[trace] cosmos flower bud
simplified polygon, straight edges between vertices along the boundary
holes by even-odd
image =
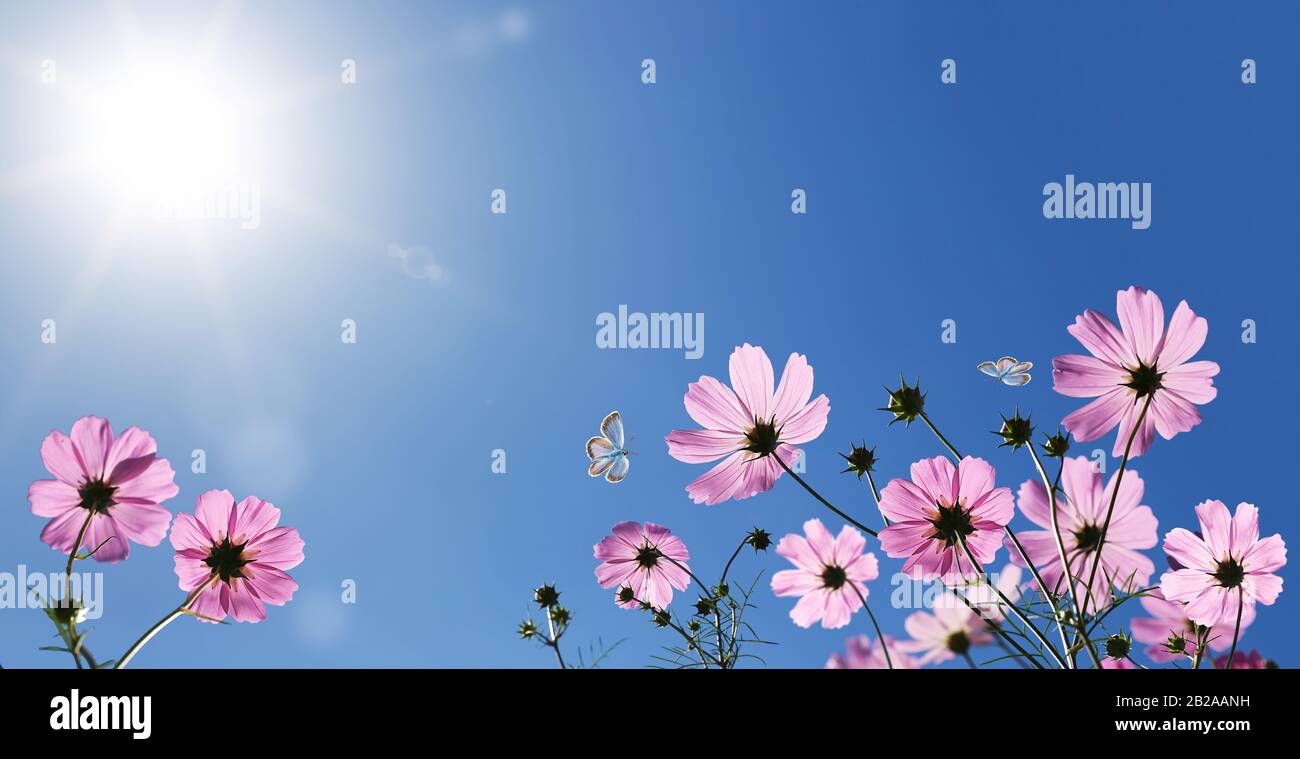
[[[874,453],[875,448],[867,449],[864,442],[860,445],[851,446],[850,454],[838,454],[847,461],[847,468],[840,473],[855,473],[859,480],[865,475],[873,471],[877,460]]]
[[[1106,656],[1118,660],[1125,659],[1128,655],[1131,649],[1131,641],[1125,634],[1113,634],[1107,638],[1105,645]]]
[[[1003,440],[997,447],[1004,447],[1009,446],[1016,450],[1031,443],[1034,430],[1029,419],[1021,417],[1017,408],[1012,418],[1002,417],[1003,423],[1000,430],[996,432]]]
[[[1069,449],[1069,443],[1070,437],[1068,433],[1064,433],[1058,428],[1057,433],[1047,438],[1046,442],[1043,446],[1044,453],[1049,457],[1054,458],[1063,458]]]
[[[746,536],[746,542],[752,546],[757,551],[765,551],[771,544],[771,534],[761,528],[755,528]]]
[[[902,420],[908,425],[924,413],[925,394],[921,391],[918,380],[916,386],[909,386],[900,375],[900,388],[896,390],[888,390],[889,400],[887,407],[879,409],[895,415],[890,424]]]
[[[635,600],[635,591],[629,586],[624,586],[619,588],[617,595],[618,602],[625,605],[633,603]]]
[[[1170,636],[1165,645],[1166,650],[1171,654],[1184,654],[1188,653],[1187,646],[1187,642],[1184,636],[1175,634]]]
[[[715,607],[712,600],[701,597],[695,604],[696,614],[702,616],[706,616],[713,613]]]
[[[556,605],[551,608],[549,612],[551,620],[559,627],[567,626],[571,620],[571,614],[566,608]]]
[[[656,626],[661,627],[667,627],[671,621],[670,613],[665,608],[660,610],[655,610],[653,616],[653,620]]]
[[[542,608],[550,608],[556,605],[560,594],[553,585],[546,584],[536,589],[535,594],[535,602]]]
[[[529,640],[536,636],[538,632],[538,630],[535,624],[532,620],[527,620],[519,625],[517,632],[521,639],[525,640]]]
[[[51,600],[50,604],[46,607],[46,613],[55,624],[60,627],[66,627],[72,624],[80,624],[87,620],[88,611],[77,598],[67,602]]]
[[[697,620],[691,620],[687,626],[688,630],[693,633],[698,633],[702,627],[700,622]]]

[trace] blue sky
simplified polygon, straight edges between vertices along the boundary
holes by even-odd
[[[959,447],[989,460],[1012,489],[1033,474],[1025,454],[994,449],[998,416],[1020,406],[1046,431],[1078,404],[1051,391],[1050,357],[1080,350],[1064,329],[1085,306],[1113,313],[1115,291],[1140,283],[1173,305],[1185,298],[1211,325],[1203,356],[1223,366],[1202,424],[1136,461],[1161,530],[1194,526],[1193,505],[1208,498],[1259,505],[1264,534],[1298,535],[1290,475],[1297,459],[1296,237],[1297,8],[1278,3],[1211,8],[1169,3],[664,3],[655,6],[579,2],[524,5],[453,3],[200,6],[133,5],[130,13],[48,2],[0,9],[0,346],[9,362],[0,389],[0,571],[59,569],[24,498],[30,481],[41,478],[40,439],[89,413],[150,430],[178,470],[177,512],[213,487],[272,500],[307,541],[298,597],[261,624],[213,627],[182,619],[137,657],[136,666],[550,666],[549,653],[514,636],[537,583],[556,582],[576,619],[568,641],[627,639],[609,663],[639,667],[669,639],[594,583],[592,547],[620,519],[659,521],[685,540],[698,574],[716,576],[736,542],[755,524],[779,536],[826,512],[786,477],[767,495],[712,507],[693,505],[682,488],[705,469],[669,459],[662,436],[693,425],[680,403],[687,384],[703,374],[724,377],[731,348],[750,341],[776,357],[806,353],[832,406],[826,433],[808,446],[808,479],[834,502],[875,523],[866,485],[838,472],[850,439],[878,446],[881,484],[941,449],[923,428],[886,427],[881,385],[920,376],[934,418]],[[261,187],[261,225],[113,217],[125,179],[88,173],[78,162],[90,129],[73,87],[142,55],[161,66],[201,53],[214,88],[245,105],[239,169]],[[105,612],[86,643],[101,657],[115,656],[180,599],[166,542],[105,571]],[[738,578],[765,570],[752,623],[777,646],[762,652],[771,666],[820,666],[848,635],[870,631],[861,614],[843,631],[798,630],[765,581],[786,562],[769,554],[740,561]],[[1152,182],[1152,224],[1043,218],[1042,187],[1070,173],[1085,181]],[[673,350],[597,350],[595,317],[623,304],[633,311],[705,313],[705,354],[694,361]],[[583,443],[610,409],[622,411],[637,456],[619,486],[587,478]],[[0,609],[0,664],[65,667],[68,658],[36,650],[52,631],[40,613]],[[1286,590],[1242,642],[1294,667],[1295,589]],[[975,364],[1006,353],[1038,365],[1028,388],[1008,389],[978,374]],[[873,604],[887,633],[901,635],[906,611]],[[883,600],[900,562],[883,557],[874,593]],[[1241,84],[1241,59],[1257,60],[1258,84]],[[492,189],[508,191],[508,213],[489,212]],[[807,214],[790,213],[792,189],[807,190]],[[939,82],[942,59],[957,61],[957,84]],[[357,61],[357,84],[340,82],[341,60]],[[957,343],[940,342],[942,320],[957,321]],[[41,343],[42,320],[56,320],[57,344]],[[656,60],[656,84],[641,83],[642,59]],[[343,580],[356,581],[357,604],[340,603]],[[492,450],[507,452],[507,474],[492,474]],[[192,450],[206,451],[207,473],[190,472]],[[356,344],[340,341],[342,320],[356,320]],[[58,82],[42,84],[42,61],[57,62]],[[1258,342],[1241,342],[1242,320],[1256,321]]]

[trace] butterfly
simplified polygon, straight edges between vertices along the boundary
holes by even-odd
[[[587,454],[591,462],[588,469],[589,477],[600,477],[603,473],[607,482],[618,483],[624,479],[630,466],[629,453],[625,447],[623,422],[618,411],[613,411],[604,418],[600,425],[601,435],[590,438],[586,445]]]
[[[980,363],[977,367],[981,372],[1000,381],[1009,386],[1023,386],[1029,383],[1032,376],[1026,372],[1033,367],[1032,362],[1020,362],[1013,357],[1005,356],[1000,358],[996,362],[988,361]]]

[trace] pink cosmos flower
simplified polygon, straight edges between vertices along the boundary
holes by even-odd
[[[647,603],[657,610],[662,610],[670,604],[674,588],[684,592],[690,581],[688,562],[690,555],[683,542],[666,528],[648,521],[644,526],[635,521],[622,521],[613,526],[612,533],[594,546],[594,557],[602,562],[594,570],[601,588],[631,587],[635,600],[617,602],[626,609],[638,608],[638,601]]]
[[[1128,670],[1137,669],[1136,665],[1127,659],[1116,660],[1110,657],[1106,657],[1101,660],[1101,669],[1113,669]]]
[[[1096,553],[1117,476],[1113,476],[1103,489],[1103,477],[1086,457],[1064,460],[1061,483],[1065,498],[1058,496],[1058,523],[1071,574],[1076,580],[1075,595],[1082,604],[1087,579],[1093,579],[1089,609],[1101,609],[1109,602],[1112,584],[1130,592],[1147,585],[1155,570],[1153,562],[1138,551],[1156,546],[1158,541],[1157,521],[1148,505],[1140,505],[1144,492],[1144,483],[1135,470],[1128,470],[1123,478],[1101,555],[1101,564],[1092,576]],[[1018,492],[1019,508],[1030,521],[1045,529],[1019,532],[1018,538],[1030,560],[1039,570],[1048,588],[1056,591],[1063,590],[1062,569],[1051,520],[1046,488],[1038,479],[1031,479],[1022,484]],[[1007,544],[1013,562],[1020,566],[1027,566],[1008,538]]]
[[[778,572],[772,577],[771,587],[776,596],[802,596],[789,614],[796,624],[805,628],[820,620],[823,628],[833,629],[845,626],[870,592],[864,583],[879,577],[878,561],[872,553],[862,553],[867,541],[855,528],[845,525],[835,539],[817,518],[804,522],[804,536],[789,534],[782,538],[775,552],[788,560],[797,568]]]
[[[1147,396],[1151,395],[1150,408],[1132,445],[1132,458],[1146,452],[1157,430],[1166,441],[1200,423],[1201,417],[1195,406],[1213,401],[1217,392],[1211,380],[1220,370],[1213,361],[1188,361],[1204,344],[1208,329],[1206,319],[1196,316],[1185,301],[1180,301],[1166,330],[1162,303],[1156,294],[1135,286],[1117,293],[1117,311],[1123,331],[1115,326],[1105,315],[1087,308],[1067,330],[1093,355],[1062,355],[1053,359],[1054,390],[1066,396],[1097,399],[1066,416],[1062,423],[1079,441],[1091,441],[1120,426],[1112,453],[1121,456]]]
[[[897,641],[891,636],[884,636],[884,645],[888,647],[889,657],[887,662],[880,639],[872,640],[863,634],[849,638],[846,642],[846,653],[832,653],[824,668],[831,669],[889,669],[891,664],[893,669],[915,669],[920,668],[915,659],[898,648]]]
[[[899,648],[910,654],[918,654],[917,665],[937,664],[968,653],[972,647],[991,644],[992,638],[986,623],[965,604],[944,604],[935,604],[933,612],[919,611],[912,613],[905,621],[905,629],[912,639],[899,643]]]
[[[906,558],[903,572],[917,579],[970,575],[974,572],[968,556],[958,544],[963,540],[982,566],[992,562],[1000,544],[1000,532],[1013,516],[1014,504],[1009,488],[995,488],[995,469],[985,461],[967,456],[955,468],[944,456],[921,460],[911,464],[911,481],[895,478],[882,491],[880,510],[895,523],[879,533],[880,544],[891,558]]]
[[[304,542],[294,528],[277,526],[282,513],[274,505],[253,496],[236,503],[230,491],[211,490],[198,497],[195,515],[179,513],[172,524],[171,542],[175,551],[174,562],[180,589],[191,592],[214,580],[193,602],[190,609],[210,621],[222,621],[228,615],[240,622],[259,622],[266,618],[266,604],[281,606],[291,599],[298,586],[287,571],[302,563]]]
[[[159,504],[179,493],[169,461],[156,457],[157,445],[151,435],[137,427],[130,427],[117,437],[106,420],[87,415],[74,423],[69,437],[58,431],[51,432],[42,443],[41,454],[45,467],[56,479],[32,482],[28,494],[33,514],[51,519],[42,532],[41,540],[59,552],[100,549],[92,556],[98,561],[112,563],[128,558],[130,541],[146,546],[157,546],[165,536],[172,514]],[[80,546],[74,544],[89,514],[90,522]]]
[[[1141,605],[1151,616],[1134,618],[1131,623],[1131,630],[1134,639],[1149,646],[1145,650],[1146,655],[1154,661],[1162,663],[1184,659],[1196,652],[1196,626],[1185,614],[1185,604],[1167,601],[1158,588],[1139,598]],[[1211,633],[1208,645],[1211,650],[1227,650],[1231,644],[1232,631],[1228,630],[1226,637],[1217,631]],[[1241,629],[1243,633],[1254,619],[1255,611],[1253,606],[1243,610]],[[1168,643],[1172,637],[1181,637],[1184,642],[1184,652],[1169,652]]]
[[[811,441],[823,432],[830,407],[825,394],[809,402],[813,386],[813,370],[803,355],[791,353],[778,386],[773,391],[773,369],[764,349],[746,344],[735,349],[729,360],[731,388],[708,375],[689,385],[684,401],[688,415],[705,429],[672,431],[666,438],[671,456],[686,463],[705,463],[726,458],[685,488],[694,502],[714,505],[732,498],[739,500],[770,490],[783,471],[773,454],[790,466],[802,451],[792,446]]]
[[[1274,573],[1286,564],[1286,545],[1279,534],[1259,540],[1258,509],[1249,503],[1240,503],[1232,516],[1224,503],[1216,500],[1208,500],[1195,507],[1203,538],[1183,528],[1174,528],[1165,537],[1164,550],[1184,568],[1165,572],[1161,578],[1161,590],[1167,600],[1187,603],[1185,613],[1191,620],[1208,627],[1223,626],[1229,630],[1235,629],[1239,607],[1244,621],[1256,602],[1271,606],[1282,590],[1283,580]]]
[[[1277,669],[1277,664],[1267,659],[1258,650],[1252,650],[1248,653],[1238,650],[1233,658],[1232,669]],[[1229,655],[1225,654],[1214,659],[1213,664],[1216,669],[1226,669]]]

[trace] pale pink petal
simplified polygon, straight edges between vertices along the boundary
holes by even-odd
[[[229,594],[229,608],[231,616],[238,622],[245,622],[256,623],[266,619],[266,612],[265,607],[253,589],[246,581],[239,579],[231,580]]]
[[[732,387],[748,412],[747,416],[751,421],[755,418],[766,420],[772,418],[769,407],[773,400],[773,371],[771,363],[763,349],[746,343],[743,346],[736,348],[729,360],[730,379]]]
[[[83,471],[93,479],[102,479],[106,476],[105,467],[106,458],[113,441],[113,433],[108,421],[97,417],[85,416],[74,423],[71,433],[74,448],[80,459]]]
[[[1164,375],[1161,380],[1162,387],[1173,391],[1194,404],[1202,405],[1211,402],[1217,395],[1217,390],[1214,386],[1212,378],[1219,373],[1220,368],[1217,363],[1210,361],[1195,361],[1172,367],[1167,370],[1161,367],[1161,371]]]
[[[988,462],[982,459],[967,456],[958,464],[956,476],[958,481],[958,495],[968,508],[982,496],[994,489],[995,479],[995,470]]]
[[[258,597],[265,603],[280,606],[291,600],[299,586],[293,578],[285,572],[259,563],[244,568],[246,582],[252,585]]]
[[[1099,438],[1114,428],[1131,405],[1133,394],[1128,388],[1120,387],[1068,414],[1062,421],[1062,425],[1079,441],[1086,442]]]
[[[1154,419],[1157,432],[1168,441],[1180,433],[1189,431],[1201,421],[1201,415],[1190,402],[1171,389],[1166,388],[1158,391],[1152,401],[1147,417]]]
[[[42,441],[41,456],[46,469],[59,480],[74,487],[78,487],[86,481],[88,475],[83,468],[80,457],[76,452],[72,440],[60,431],[53,431]]]
[[[1231,520],[1229,543],[1233,556],[1239,556],[1248,548],[1258,541],[1258,508],[1251,504],[1243,502],[1238,504]]]
[[[232,537],[233,542],[243,542],[251,540],[266,533],[278,524],[281,514],[280,510],[270,503],[255,497],[250,496],[239,503],[236,507],[235,522]]]
[[[1067,327],[1067,331],[1078,340],[1090,353],[1108,363],[1118,367],[1127,367],[1132,363],[1133,357],[1129,342],[1120,331],[1106,315],[1088,308],[1084,313],[1076,317],[1075,323]]]
[[[1064,355],[1053,358],[1053,368],[1054,390],[1063,395],[1071,397],[1094,397],[1102,395],[1129,381],[1130,373],[1126,370],[1092,356],[1072,355]]]
[[[189,593],[210,579],[212,575],[212,569],[200,559],[176,554],[174,558],[174,568],[178,578],[178,587]]]
[[[606,589],[627,584],[631,575],[638,570],[639,564],[634,560],[620,560],[618,561],[606,561],[596,566],[595,573],[599,586]]]
[[[1061,473],[1061,486],[1069,501],[1069,511],[1084,523],[1096,524],[1103,520],[1110,499],[1102,495],[1102,477],[1091,460],[1082,456],[1065,459]],[[1062,530],[1069,526],[1062,522]]]
[[[1161,591],[1165,598],[1175,602],[1187,603],[1195,599],[1211,586],[1212,580],[1207,574],[1198,570],[1185,568],[1177,570],[1171,570],[1162,574],[1160,584]]]
[[[791,619],[800,627],[807,628],[822,618],[826,608],[828,593],[825,589],[818,589],[803,596],[796,604],[790,612]]]
[[[172,517],[171,513],[164,507],[154,504],[119,503],[109,508],[109,513],[115,522],[118,533],[126,539],[145,546],[157,546],[165,536]]]
[[[901,479],[894,479],[888,483],[882,491],[880,509],[886,516],[895,521],[903,521],[920,518],[936,512],[935,501],[916,485],[909,481]]]
[[[77,489],[66,483],[59,480],[39,480],[30,484],[28,492],[28,499],[31,504],[31,510],[34,515],[42,517],[56,517],[71,509],[77,508],[80,503],[80,496]]]
[[[296,529],[288,527],[279,527],[268,531],[251,540],[246,547],[245,552],[256,559],[258,563],[286,571],[300,564],[304,558],[304,542]]]
[[[822,565],[834,565],[834,538],[818,518],[811,518],[804,523],[803,528],[809,544],[814,553]]]
[[[135,425],[122,432],[112,443],[108,450],[105,463],[104,471],[110,475],[110,481],[117,483],[111,476],[123,463],[130,460],[151,457],[157,454],[157,446],[155,440],[145,431]]]
[[[790,596],[802,596],[821,588],[824,584],[819,576],[800,569],[781,570],[772,576],[771,587],[774,595],[781,597]]]
[[[923,491],[931,503],[941,500],[951,502],[956,494],[954,486],[956,470],[946,457],[940,456],[914,462],[910,468],[911,481]]]
[[[65,553],[69,553],[77,541],[77,537],[86,519],[86,512],[80,509],[66,511],[46,524],[40,536],[41,541],[56,550]]]
[[[213,537],[206,532],[206,528],[191,515],[183,513],[176,515],[173,521],[170,536],[171,545],[178,551],[194,549],[201,549],[206,551],[213,543]]]
[[[1026,518],[1040,527],[1051,528],[1051,521],[1050,506],[1046,488],[1039,479],[1030,479],[1023,482],[1017,493],[1017,501],[1020,509]]]
[[[861,606],[861,602],[851,590],[844,588],[839,591],[827,593],[825,609],[822,619],[822,627],[826,629],[838,629],[848,624],[856,608]]]
[[[1244,591],[1248,600],[1253,595],[1261,604],[1270,605],[1275,602],[1283,587],[1283,578],[1273,574],[1248,574],[1243,581],[1243,588],[1254,586]]]
[[[1195,510],[1202,529],[1202,535],[1212,557],[1217,561],[1226,559],[1229,555],[1231,547],[1231,528],[1232,520],[1231,515],[1225,504],[1216,500],[1208,500],[1196,506]]]
[[[235,504],[234,496],[227,490],[211,490],[201,494],[198,498],[195,512],[195,516],[212,538],[217,541],[227,535],[229,527],[229,518]]]
[[[1208,324],[1205,318],[1195,315],[1184,299],[1178,305],[1170,321],[1158,359],[1158,364],[1162,371],[1167,367],[1172,368],[1184,363],[1203,347],[1208,331]]]
[[[783,419],[778,416],[778,423],[782,424],[781,429],[781,439],[787,443],[796,444],[806,443],[816,438],[824,431],[830,409],[829,401],[826,395],[819,395],[813,402],[795,411],[790,417]]]
[[[809,574],[818,575],[823,571],[823,564],[806,539],[801,535],[791,533],[781,538],[776,548],[775,552]]]
[[[1183,528],[1175,528],[1166,534],[1163,547],[1165,552],[1182,566],[1191,569],[1198,570],[1198,574],[1217,571],[1217,559],[1203,539]]]
[[[1274,572],[1282,568],[1286,563],[1286,546],[1280,535],[1275,534],[1253,544],[1244,554],[1241,560],[1242,564],[1249,573],[1265,573]]]
[[[754,420],[748,414],[734,391],[713,377],[701,376],[697,382],[690,384],[684,398],[684,404],[687,412],[695,422],[705,428],[725,431],[742,432],[754,426]]]
[[[1123,456],[1132,430],[1140,414],[1145,400],[1138,402],[1133,402],[1126,406],[1123,417],[1121,418],[1115,444],[1112,451],[1112,455],[1118,457]],[[1140,430],[1134,438],[1129,458],[1135,458],[1145,453],[1148,449],[1154,437],[1155,431],[1155,422],[1154,415],[1148,412],[1144,418]]]
[[[844,525],[835,539],[832,551],[832,563],[836,566],[845,568],[861,554],[866,544],[866,539],[858,530],[848,525]]]
[[[99,547],[92,557],[97,561],[107,563],[115,563],[128,557],[130,548],[128,541],[118,528],[115,520],[111,514],[96,514],[92,520],[81,547],[82,552],[89,552]]]
[[[735,452],[747,444],[745,440],[735,432],[703,429],[699,430],[674,430],[665,439],[668,445],[669,453],[673,458],[686,463],[707,463]]]
[[[119,472],[125,477],[121,480],[112,479],[110,483],[118,487],[113,500],[140,503],[161,503],[179,494],[179,488],[174,481],[175,474],[168,460],[164,459],[146,457],[138,459],[130,459],[121,464],[114,474],[115,478]],[[143,467],[133,465],[143,463]]]
[[[806,405],[812,394],[814,373],[805,356],[793,352],[788,359],[776,391],[771,411],[777,420],[785,420],[792,414]]]
[[[744,462],[746,452],[741,451],[731,455],[686,486],[686,490],[694,502],[715,505],[727,500],[741,487],[745,475]]]
[[[1123,333],[1129,339],[1135,356],[1148,366],[1154,364],[1164,331],[1164,314],[1161,302],[1156,294],[1139,287],[1134,286],[1117,293],[1117,313]]]

